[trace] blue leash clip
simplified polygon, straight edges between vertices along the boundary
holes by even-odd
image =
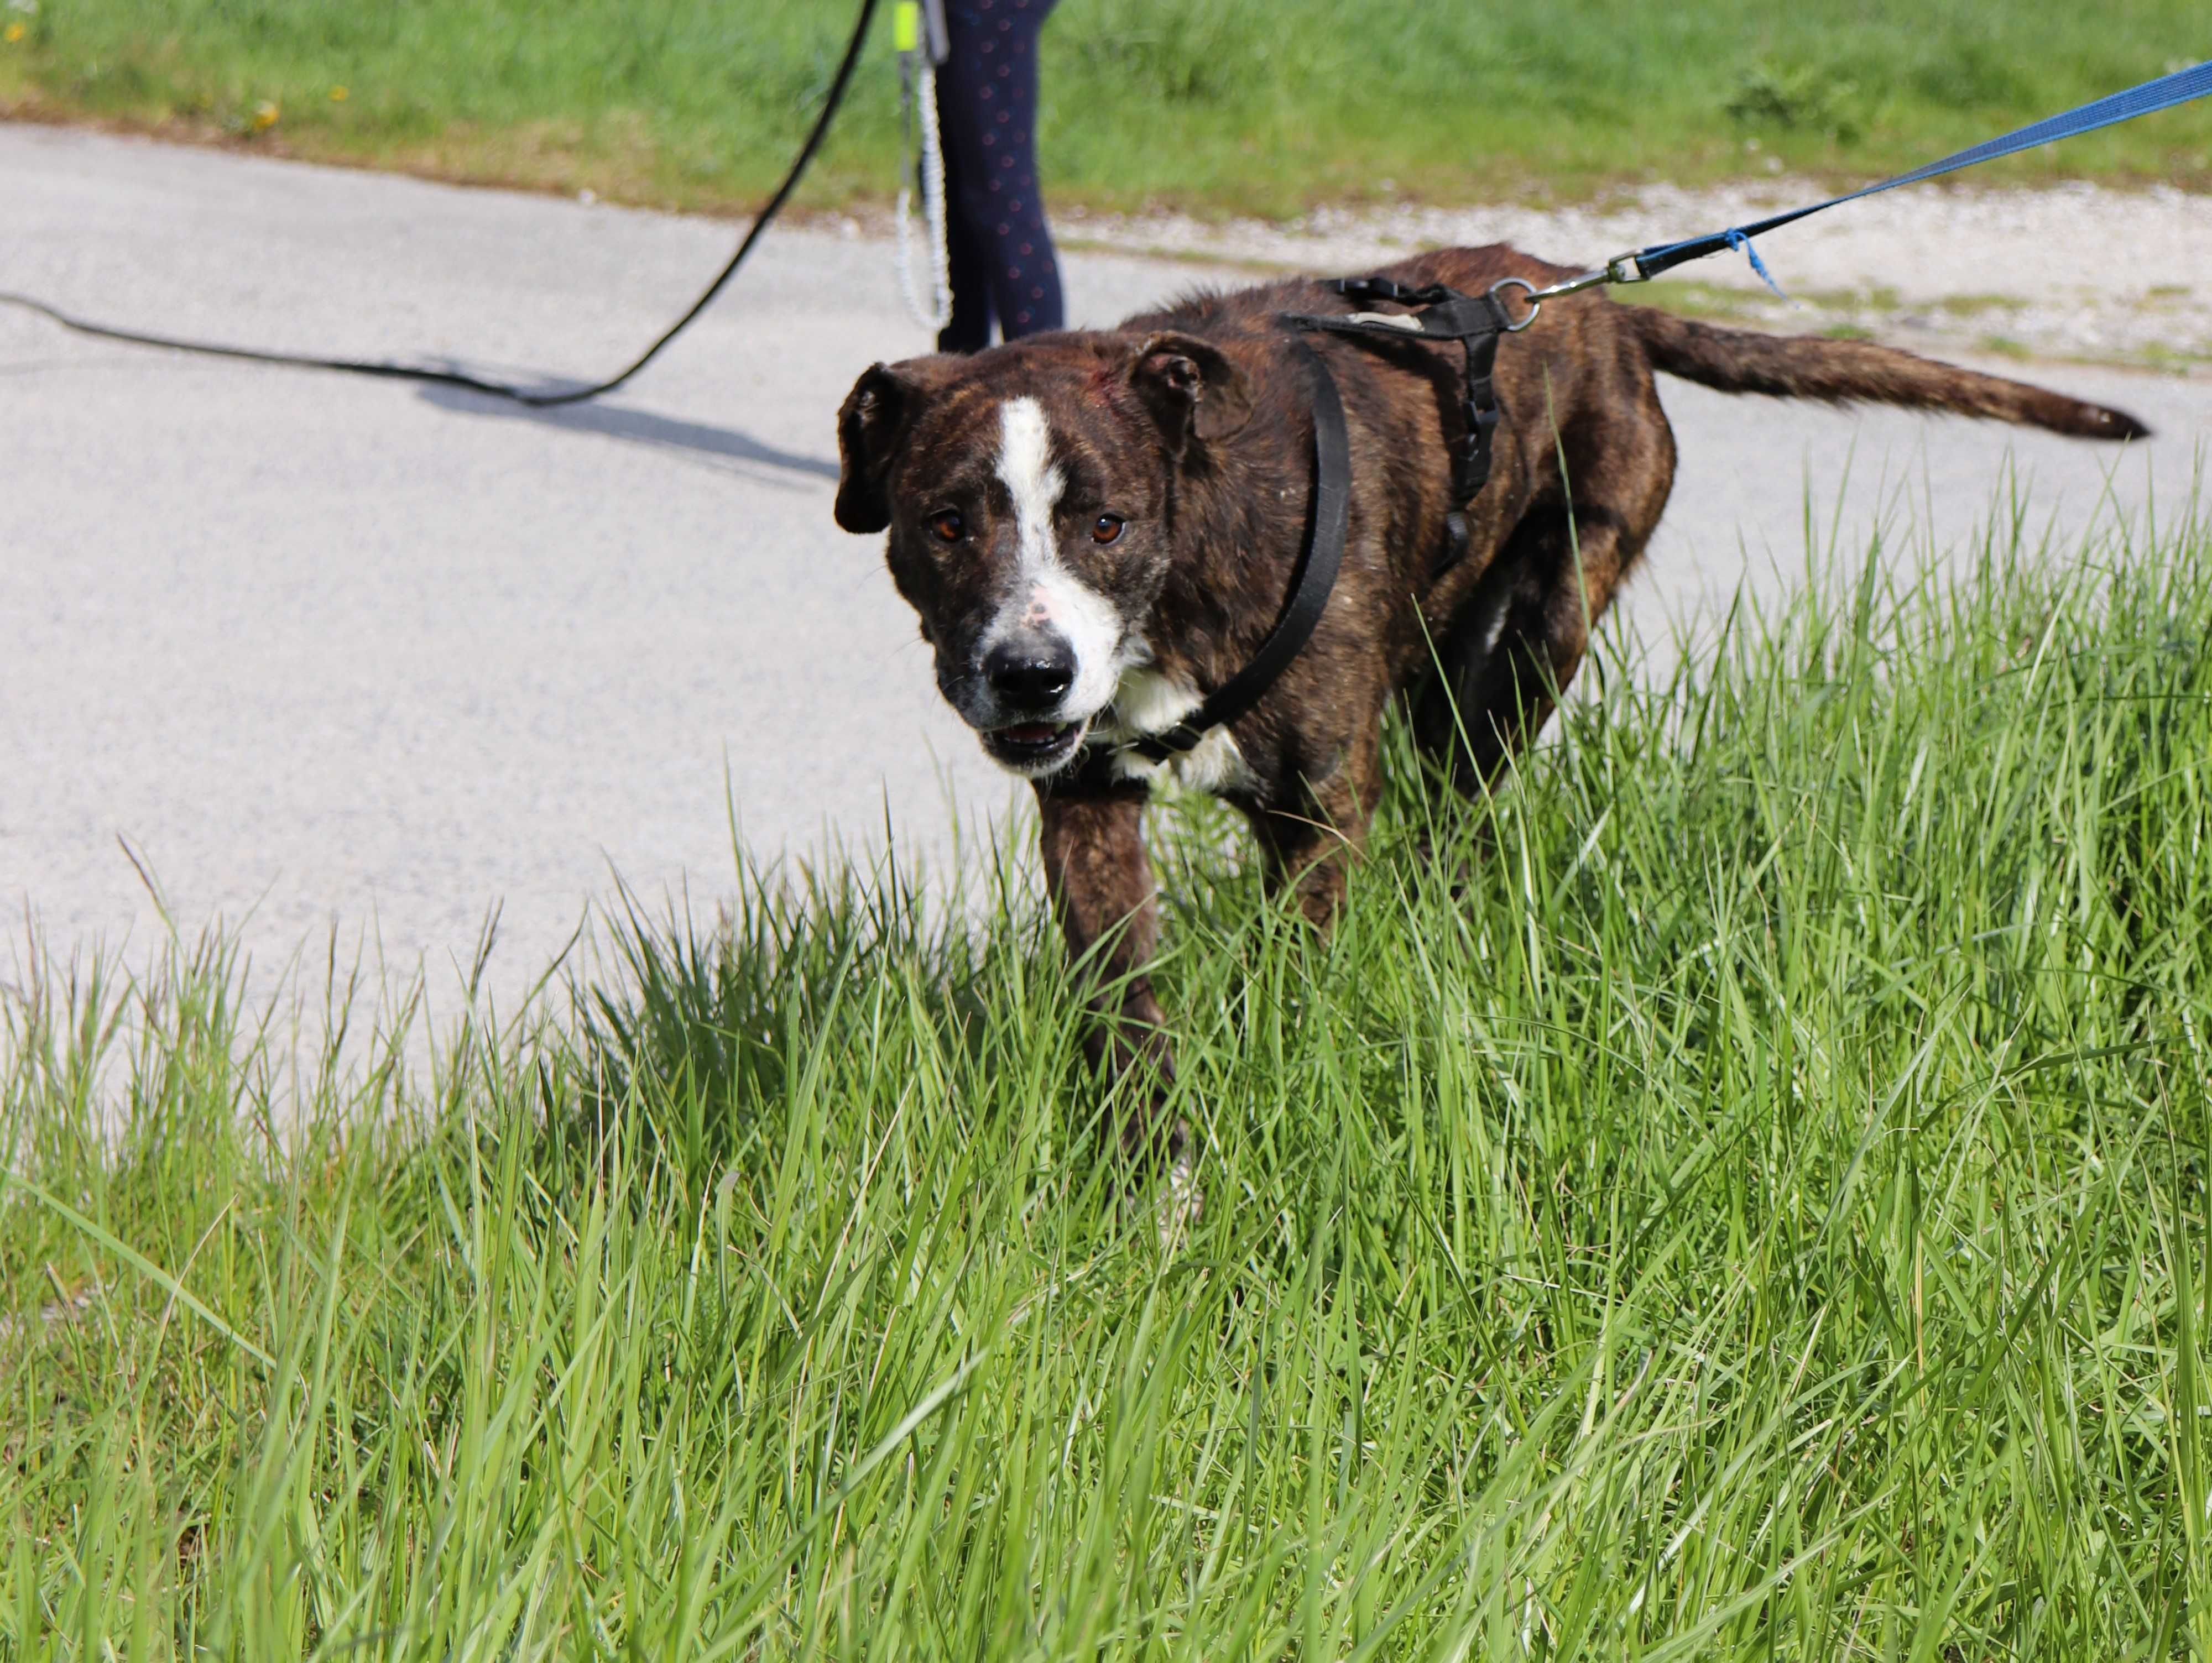
[[[1754,272],[1776,296],[1785,300],[1789,299],[1772,276],[1759,255],[1749,236],[1740,229],[1731,228],[1725,233],[1727,246],[1731,251],[1739,250],[1746,255]]]

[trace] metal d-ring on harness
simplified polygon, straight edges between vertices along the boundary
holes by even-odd
[[[1118,759],[1128,756],[1158,765],[1194,750],[1210,733],[1236,721],[1255,706],[1310,640],[1324,611],[1341,565],[1348,529],[1350,484],[1348,436],[1340,393],[1324,361],[1304,340],[1293,337],[1291,350],[1307,376],[1313,410],[1315,476],[1311,523],[1290,594],[1274,627],[1251,660],[1173,728],[1127,739],[1097,737],[1088,740],[1057,783],[1063,788],[1093,789],[1121,782]],[[1467,374],[1462,404],[1463,431],[1449,446],[1452,471],[1451,549],[1438,570],[1446,569],[1465,549],[1467,537],[1463,512],[1489,479],[1494,430],[1502,418],[1492,379],[1498,337],[1528,328],[1535,313],[1514,320],[1498,290],[1525,280],[1508,279],[1480,295],[1466,295],[1437,284],[1413,289],[1383,277],[1334,279],[1321,285],[1358,304],[1391,304],[1419,309],[1400,313],[1283,314],[1278,321],[1295,331],[1332,333],[1357,340],[1460,342]]]

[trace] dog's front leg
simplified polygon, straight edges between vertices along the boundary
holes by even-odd
[[[1246,811],[1262,852],[1268,894],[1292,889],[1305,919],[1324,937],[1332,930],[1344,899],[1350,867],[1364,851],[1369,825],[1380,797],[1379,717],[1372,719],[1347,748],[1337,767],[1320,780],[1304,780],[1287,807],[1253,808]]]
[[[1094,1067],[1103,1064],[1115,1079],[1135,1073],[1139,1103],[1125,1119],[1120,1131],[1124,1148],[1139,1158],[1181,1157],[1187,1138],[1181,1126],[1162,1126],[1160,1112],[1172,1074],[1172,1053],[1160,1008],[1145,970],[1158,944],[1158,913],[1153,877],[1140,834],[1146,790],[1140,783],[1098,789],[1039,787],[1043,863],[1053,901],[1063,927],[1072,960],[1079,961],[1091,986],[1086,1002],[1097,1020],[1085,1039],[1085,1051]]]

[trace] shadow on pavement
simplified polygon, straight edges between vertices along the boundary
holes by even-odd
[[[837,461],[784,451],[737,430],[658,416],[633,409],[594,404],[540,409],[454,387],[432,385],[424,387],[418,396],[437,408],[471,416],[514,418],[665,448],[702,453],[835,480],[840,472]]]

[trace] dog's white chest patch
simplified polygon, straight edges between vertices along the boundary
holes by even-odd
[[[1122,672],[1111,708],[1100,726],[1108,738],[1123,742],[1169,730],[1197,709],[1204,701],[1188,683],[1140,666]],[[1187,788],[1215,794],[1253,783],[1253,777],[1227,726],[1213,728],[1194,748],[1159,763],[1127,750],[1117,754],[1115,768],[1119,777],[1157,782],[1167,776]]]

